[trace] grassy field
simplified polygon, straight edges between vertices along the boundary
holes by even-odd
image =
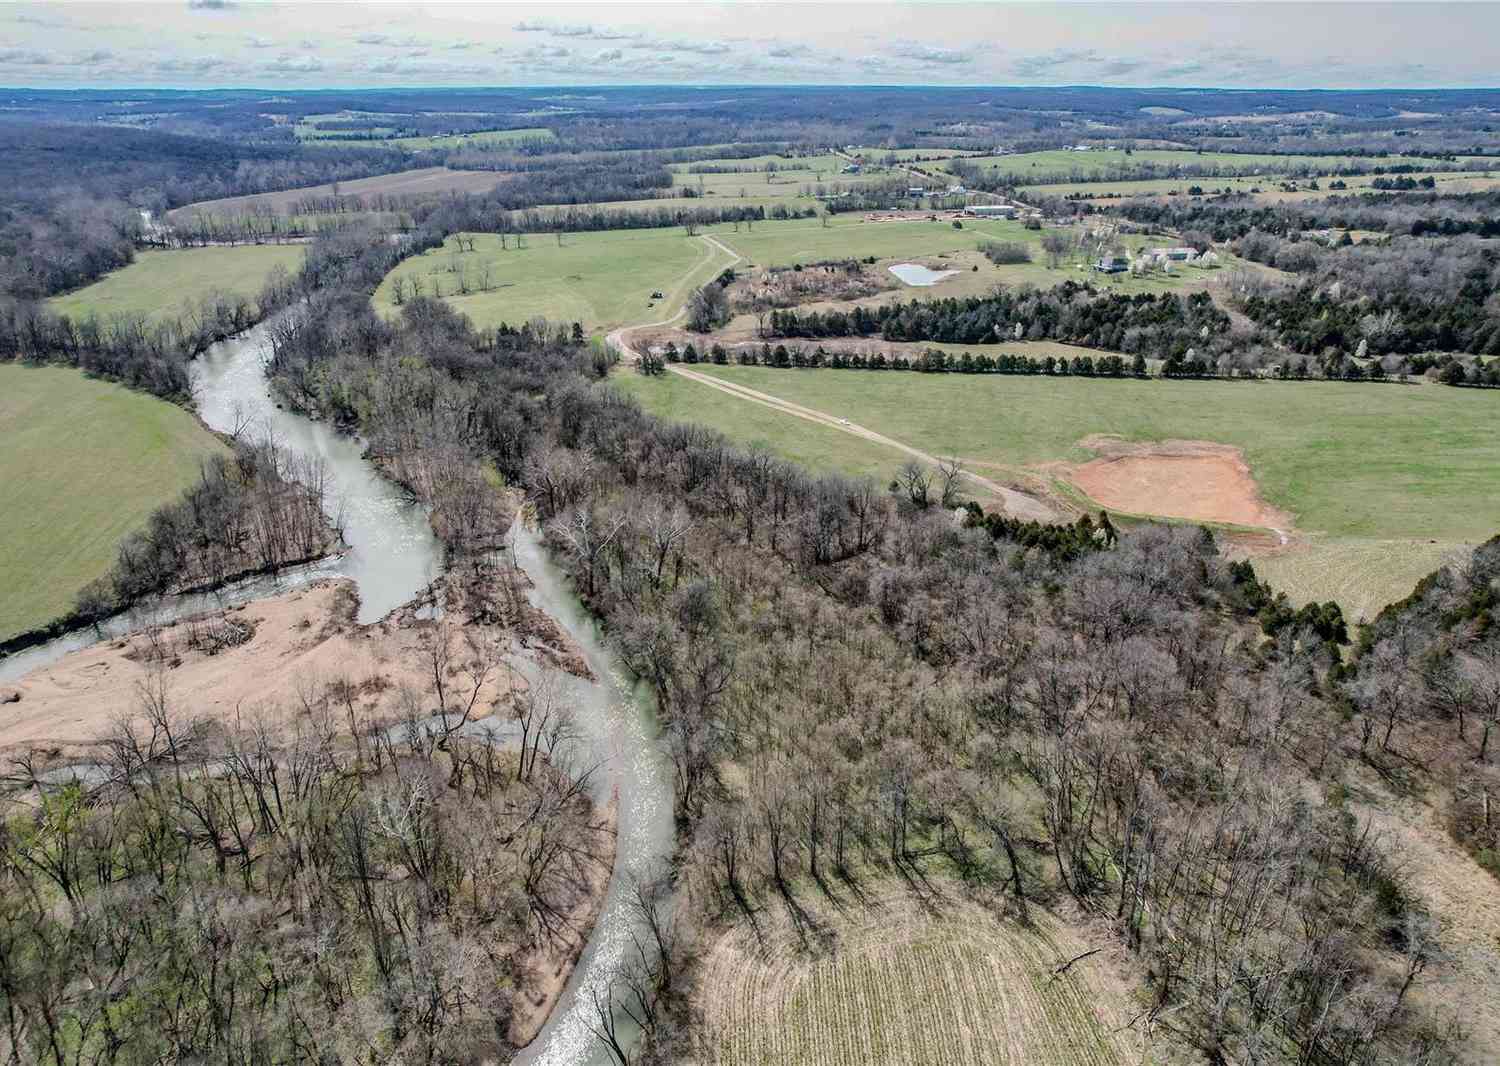
[[[440,295],[482,327],[523,322],[537,315],[557,321],[578,321],[593,329],[664,320],[676,311],[693,285],[701,284],[729,261],[705,240],[690,238],[680,228],[567,233],[560,246],[553,235],[529,235],[526,248],[503,247],[497,234],[477,234],[475,252],[458,253],[456,241],[402,263],[376,290],[375,305],[383,314],[396,314],[396,279],[420,284],[425,295]],[[974,251],[985,241],[999,239],[1039,243],[1040,233],[1006,220],[966,220],[961,230],[946,221],[865,222],[862,216],[836,216],[826,227],[817,219],[708,227],[703,231],[744,258],[737,270],[870,255],[882,260],[951,256],[962,273],[944,287],[899,290],[897,295],[959,295],[986,290],[996,283],[1052,285],[1082,274],[1073,265],[1051,270],[1041,261],[995,268]],[[1204,271],[1188,268],[1174,278],[1119,278],[1120,291],[1160,291],[1207,276]],[[665,299],[652,301],[652,291],[664,291]],[[1130,237],[1126,243],[1148,243],[1146,238]]]
[[[668,318],[676,311],[694,284],[702,284],[727,263],[727,257],[705,241],[687,236],[681,229],[644,229],[566,234],[560,244],[552,235],[530,235],[524,248],[516,249],[514,237],[503,250],[498,235],[477,234],[475,252],[458,254],[455,241],[404,262],[381,283],[374,297],[377,310],[388,315],[396,314],[395,291],[397,278],[421,284],[426,295],[440,294],[480,327],[523,323],[536,315],[558,322],[580,322],[590,329],[606,329],[621,325]],[[460,281],[466,276],[474,292],[460,295]],[[478,292],[487,269],[492,290]],[[652,301],[651,292],[663,291],[665,299]]]
[[[438,149],[451,149],[471,147],[502,147],[529,141],[554,141],[557,135],[548,127],[534,127],[479,132],[464,134],[396,138],[378,143],[383,146],[403,148],[409,150]]]
[[[986,293],[997,283],[1009,285],[1029,284],[1045,288],[1070,280],[1089,280],[1126,294],[1168,291],[1210,278],[1241,261],[1221,251],[1220,265],[1210,268],[1175,264],[1173,276],[1116,274],[1104,279],[1083,268],[1079,259],[1072,259],[1056,268],[1049,267],[1039,246],[1045,231],[1028,230],[1019,222],[996,219],[966,219],[959,230],[949,220],[865,222],[862,214],[834,216],[826,228],[819,219],[756,224],[752,230],[742,227],[736,233],[723,226],[713,229],[714,237],[744,256],[743,268],[785,266],[833,259],[874,257],[892,262],[929,257],[950,257],[953,262],[933,262],[934,266],[961,271],[960,275],[933,287],[899,289],[899,298],[942,298]],[[976,250],[989,241],[1019,242],[1031,246],[1033,258],[1030,263],[993,265]],[[1164,243],[1163,239],[1124,234],[1118,240],[1131,251]]]
[[[1333,155],[1305,156],[1150,149],[1128,153],[1123,149],[1101,149],[1084,152],[1054,150],[998,156],[971,157],[967,162],[985,171],[1022,175],[1027,180],[1039,182],[1083,180],[1116,173],[1122,169],[1183,166],[1239,168],[1256,168],[1268,176],[1311,167],[1324,171],[1349,166],[1368,166],[1379,163],[1377,159]],[[1393,158],[1391,162],[1418,163],[1423,160]],[[944,170],[942,163],[927,164],[931,170]]]
[[[139,527],[156,507],[173,499],[197,477],[200,458],[222,447],[189,412],[139,392],[92,379],[70,369],[0,364],[0,484],[5,485],[4,506],[0,506],[0,574],[4,574],[4,595],[0,595],[0,640],[45,623],[68,612],[80,588],[106,572],[122,537]]]
[[[1293,514],[1297,530],[1311,538],[1310,556],[1287,554],[1271,564],[1298,600],[1342,597],[1352,605],[1379,605],[1405,594],[1434,559],[1500,532],[1500,435],[1496,435],[1493,395],[1428,385],[1362,386],[1332,383],[1112,381],[946,376],[701,366],[700,371],[849,419],[932,454],[952,454],[1011,470],[1091,458],[1078,442],[1091,434],[1116,434],[1130,441],[1208,440],[1240,447],[1267,502]],[[680,418],[685,412],[740,439],[775,437],[792,419],[762,409],[727,418],[717,398],[697,401],[681,390],[693,383],[652,380],[629,386],[648,408]],[[854,457],[820,464],[838,469],[868,463],[865,444],[849,436]]]
[[[500,172],[451,170],[444,167],[426,167],[337,183],[337,193],[340,197],[422,195],[449,192],[487,192],[507,176]],[[185,221],[195,214],[222,215],[241,214],[258,209],[289,213],[306,197],[330,197],[336,192],[333,184],[323,184],[286,190],[203,201],[177,208],[167,214],[168,221]]]
[[[673,187],[686,186],[703,190],[705,194],[738,201],[750,198],[783,198],[796,196],[809,186],[834,184],[857,185],[873,180],[870,176],[841,173],[848,160],[832,154],[802,157],[765,156],[736,160],[703,161],[697,164],[673,164]],[[695,165],[717,165],[758,168],[756,170],[725,173],[691,173],[690,168]],[[766,169],[773,162],[778,166],[774,172]]]
[[[252,297],[258,295],[272,269],[279,265],[294,273],[301,265],[305,249],[296,245],[248,245],[244,246],[142,251],[133,263],[84,288],[48,300],[48,306],[55,311],[79,320],[91,314],[104,318],[120,314],[143,315],[153,319],[179,315],[184,308],[219,290]]]
[[[420,283],[424,295],[440,295],[482,327],[523,322],[535,315],[597,329],[664,320],[676,311],[689,291],[729,263],[707,240],[690,238],[680,228],[567,233],[560,246],[554,236],[531,234],[522,250],[492,234],[477,235],[475,252],[458,253],[456,241],[402,263],[376,290],[375,305],[384,315],[396,314],[396,281]],[[976,251],[987,240],[1009,240],[1038,245],[1042,234],[1007,220],[965,220],[960,230],[947,221],[864,222],[864,215],[841,215],[829,220],[792,220],[706,227],[702,232],[743,257],[737,271],[834,259],[876,257],[878,270],[887,263],[916,258],[960,273],[937,287],[892,289],[888,298],[964,296],[989,291],[996,283],[1052,286],[1070,278],[1091,277],[1074,262],[1049,269],[1038,250],[1032,263],[995,267]],[[1181,266],[1173,277],[1116,275],[1104,284],[1126,293],[1165,291],[1204,282],[1218,271]],[[1122,240],[1131,247],[1160,242],[1132,235]],[[651,300],[652,291],[664,291],[665,299]]]
[[[1018,192],[1052,196],[1084,195],[1089,197],[1181,194],[1185,195],[1191,186],[1201,187],[1208,196],[1223,191],[1245,194],[1256,188],[1264,195],[1279,194],[1280,179],[1273,176],[1225,178],[1176,178],[1112,181],[1053,183],[1018,187]],[[1329,189],[1328,184],[1333,178],[1324,174],[1318,178],[1319,190],[1302,189],[1295,193],[1285,193],[1284,197],[1309,198],[1369,191],[1377,175],[1348,176],[1341,179],[1348,187],[1343,190]],[[1433,172],[1431,176],[1441,185],[1455,191],[1471,191],[1471,187],[1484,187],[1496,179],[1479,172]],[[1412,174],[1415,179],[1428,175]]]
[[[1002,921],[975,904],[953,901],[931,910],[902,895],[866,899],[838,910],[810,894],[801,920],[812,922],[818,935],[808,938],[780,909],[762,919],[759,937],[747,928],[734,928],[710,947],[704,961],[702,1009],[714,1063],[725,1066],[1105,1066],[1132,1060],[1124,1038],[1112,1033],[1131,1018],[1130,998],[1097,958],[1053,981],[1051,969],[1086,949],[1078,935],[1039,911],[1033,930]]]
[[[648,379],[633,369],[621,367],[611,379],[612,384],[641,401],[653,413],[673,421],[707,423],[743,445],[756,445],[813,470],[833,470],[854,477],[872,477],[883,486],[909,458],[903,453],[815,422],[779,413],[672,374]]]
[[[748,266],[776,267],[831,259],[916,257],[977,249],[980,244],[991,240],[1019,241],[1038,246],[1042,233],[1027,230],[1020,223],[1004,220],[963,220],[963,229],[954,229],[950,221],[912,221],[866,222],[862,214],[833,215],[826,227],[820,219],[756,223],[753,228],[742,227],[736,232],[728,227],[715,227],[713,235],[746,258]]]

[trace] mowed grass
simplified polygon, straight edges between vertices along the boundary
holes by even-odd
[[[1106,1066],[1131,1058],[1116,1030],[1130,1019],[1129,998],[1101,961],[1089,959],[1054,980],[1052,969],[1088,948],[1076,934],[1038,910],[1033,929],[1002,921],[974,903],[951,903],[930,911],[899,895],[881,899],[867,898],[837,911],[820,897],[807,897],[801,916],[827,935],[804,939],[781,907],[762,916],[758,932],[740,926],[719,938],[706,952],[700,1006],[714,1063],[725,1066]]]
[[[72,369],[0,364],[0,485],[4,486],[0,517],[0,574],[4,574],[0,606],[0,640],[37,627],[69,612],[79,590],[108,570],[122,537],[141,526],[155,508],[176,498],[198,476],[200,460],[223,447],[187,410],[124,387],[91,379]]]
[[[1297,193],[1283,193],[1279,186],[1284,179],[1274,175],[1251,177],[1174,178],[1041,184],[1018,187],[1018,192],[1050,196],[1080,195],[1087,197],[1161,195],[1173,194],[1186,195],[1191,187],[1199,187],[1207,197],[1223,192],[1246,194],[1255,189],[1262,195],[1281,194],[1283,198],[1305,199],[1379,191],[1371,188],[1378,175],[1357,175],[1338,178],[1325,174],[1317,177],[1318,191],[1300,187]],[[1405,175],[1418,179],[1429,176],[1448,191],[1467,192],[1493,184],[1496,179],[1481,172],[1432,172],[1428,174]],[[1329,182],[1340,180],[1348,187],[1344,189],[1329,189]],[[1297,178],[1298,186],[1305,186],[1308,179]]]
[[[984,171],[1019,175],[1024,182],[1060,181],[1075,177],[1081,180],[1115,175],[1124,170],[1183,166],[1216,167],[1238,170],[1256,169],[1267,175],[1312,169],[1326,171],[1349,167],[1369,167],[1383,163],[1434,164],[1441,162],[1435,159],[1360,157],[1333,155],[1287,155],[1215,152],[1197,152],[1192,150],[1148,149],[1128,153],[1123,149],[1097,149],[1084,152],[1053,150],[997,156],[975,156],[964,161]],[[933,169],[945,170],[946,164],[933,163]]]
[[[91,285],[48,300],[50,309],[78,320],[94,314],[102,319],[120,315],[143,315],[150,319],[173,318],[211,294],[219,291],[253,298],[258,296],[272,270],[279,265],[294,273],[303,261],[304,249],[296,245],[247,245],[241,246],[139,251],[134,262]]]
[[[611,384],[640,401],[650,411],[671,421],[708,424],[742,445],[760,447],[812,470],[833,471],[853,477],[871,477],[881,484],[887,483],[907,460],[908,455],[816,422],[752,403],[671,373],[648,379],[633,368],[622,367],[611,377]]]
[[[463,134],[403,137],[377,142],[381,146],[402,148],[409,150],[508,147],[527,142],[555,141],[556,135],[552,129],[543,127],[531,127],[511,129],[485,131]]]
[[[1213,441],[1241,447],[1264,499],[1291,514],[1306,543],[1264,561],[1293,600],[1336,599],[1354,615],[1368,615],[1410,591],[1412,583],[1444,557],[1500,532],[1500,435],[1494,431],[1500,409],[1492,393],[1430,385],[1353,385],[1341,383],[1118,381],[815,370],[781,371],[767,368],[700,366],[702,372],[842,417],[932,454],[950,454],[1012,470],[1091,458],[1079,442],[1091,434],[1114,434],[1138,442],[1180,439]],[[716,397],[697,400],[678,391],[694,383],[652,379],[631,386],[646,408],[680,417],[685,412],[741,440],[774,437],[791,418],[774,419],[765,408],[730,416]],[[846,434],[832,446],[855,449],[853,459],[832,454],[816,465],[839,470],[866,461],[859,454],[869,446]]]
[[[822,219],[757,222],[753,227],[741,226],[738,231],[722,225],[710,231],[719,240],[745,257],[748,266],[773,267],[849,258],[910,258],[975,249],[987,241],[1018,241],[1039,247],[1041,232],[1026,230],[1022,224],[1006,220],[965,219],[957,230],[950,220],[867,222],[862,214],[833,215],[825,226]]]
[[[518,325],[538,316],[556,322],[579,322],[589,329],[606,329],[621,325],[666,319],[679,308],[694,284],[703,284],[728,262],[728,257],[706,241],[686,235],[682,229],[645,229],[564,234],[560,243],[553,235],[529,234],[522,249],[511,236],[503,249],[499,235],[475,234],[475,251],[459,253],[456,240],[404,262],[382,281],[373,298],[378,311],[391,317],[400,311],[395,301],[396,279],[421,285],[424,295],[439,295],[483,329],[506,323]],[[490,291],[479,291],[488,270]],[[652,291],[663,291],[664,299],[652,300]],[[474,292],[462,294],[463,278]]]

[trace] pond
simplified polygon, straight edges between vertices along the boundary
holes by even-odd
[[[890,266],[889,271],[907,285],[921,287],[932,286],[957,273],[957,270],[935,271],[921,264],[904,263]]]

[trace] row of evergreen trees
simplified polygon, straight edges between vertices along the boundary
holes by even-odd
[[[650,352],[642,357],[641,368],[647,375],[663,371],[667,363],[763,366],[781,369],[823,368],[836,369],[915,371],[933,373],[992,373],[1124,378],[1149,376],[1146,361],[1140,354],[1129,361],[1117,355],[1046,356],[1034,359],[1021,354],[951,353],[931,347],[916,355],[830,351],[821,345],[810,351],[801,345],[767,344],[741,347],[731,352],[718,342],[701,352],[691,342],[681,349],[670,340],[659,355]]]

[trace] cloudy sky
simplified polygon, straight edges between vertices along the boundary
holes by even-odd
[[[259,0],[118,0],[112,3],[61,2],[0,4],[0,84],[9,86],[338,87],[397,85],[518,85],[641,83],[818,83],[1307,87],[1460,87],[1500,85],[1500,3],[1233,3],[1229,2],[999,3],[605,3],[575,4],[263,2]]]

